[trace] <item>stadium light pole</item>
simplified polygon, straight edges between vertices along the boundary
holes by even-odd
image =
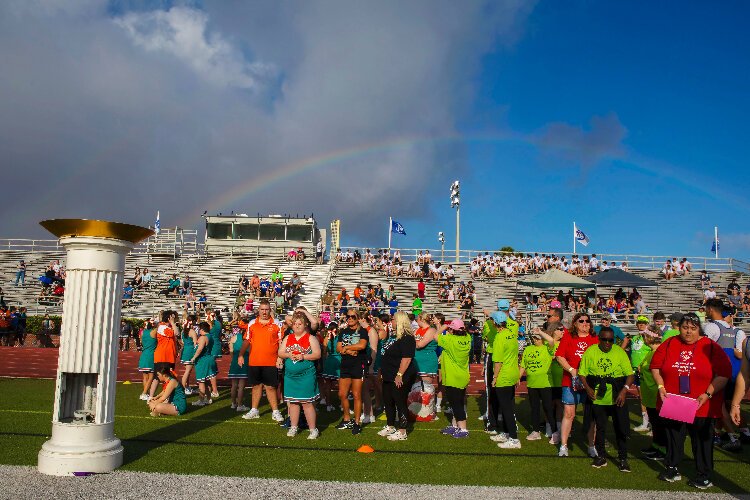
[[[450,193],[451,207],[456,209],[456,247],[455,262],[459,264],[460,246],[460,184],[458,179],[451,184]]]
[[[444,262],[444,258],[445,238],[444,234],[441,230],[441,232],[438,232],[438,240],[441,244],[441,262]]]

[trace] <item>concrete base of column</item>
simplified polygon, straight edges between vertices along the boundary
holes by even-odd
[[[99,424],[53,423],[51,439],[44,443],[38,455],[38,468],[39,472],[50,475],[63,476],[73,475],[77,473],[109,473],[122,465],[124,450],[119,439],[115,437],[113,423]]]

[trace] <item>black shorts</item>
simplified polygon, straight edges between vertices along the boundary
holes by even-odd
[[[248,369],[250,386],[254,386],[260,384],[267,386],[275,387],[279,385],[278,369],[274,366],[249,366]]]
[[[155,362],[154,365],[154,373],[158,373],[164,368],[168,368],[173,371],[175,367],[175,363],[159,362]]]
[[[345,365],[342,363],[340,370],[340,379],[364,379],[366,368],[366,363],[362,362],[360,363],[353,363]]]

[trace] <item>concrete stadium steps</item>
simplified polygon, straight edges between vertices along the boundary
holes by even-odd
[[[254,274],[270,276],[277,267],[284,275],[286,282],[296,271],[304,284],[300,294],[301,303],[315,311],[330,266],[318,266],[311,260],[287,262],[282,255],[259,256],[234,255],[189,255],[177,256],[162,254],[131,253],[126,257],[125,276],[127,280],[133,276],[136,267],[149,269],[153,277],[151,288],[136,291],[133,303],[123,308],[123,317],[149,318],[164,309],[174,309],[181,311],[185,303],[183,297],[168,297],[158,294],[159,290],[165,289],[173,273],[182,279],[189,274],[196,297],[205,292],[212,307],[221,309],[234,307],[235,298],[232,294],[236,289],[239,277],[244,274],[250,277]],[[63,305],[43,306],[36,303],[41,288],[37,279],[52,260],[58,259],[65,265],[65,252],[45,252],[34,254],[11,251],[0,251],[0,276],[5,277],[3,285],[5,302],[11,305],[26,306],[30,314],[61,314]],[[28,267],[25,287],[13,287],[17,262],[22,258],[26,260]],[[312,269],[319,269],[314,280],[310,282],[308,275]]]

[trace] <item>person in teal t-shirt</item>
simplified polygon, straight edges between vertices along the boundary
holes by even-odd
[[[531,432],[526,439],[532,441],[541,439],[540,414],[540,400],[547,420],[551,428],[551,432],[557,432],[556,422],[552,397],[552,374],[550,369],[553,361],[553,356],[541,335],[533,332],[530,337],[533,344],[527,346],[524,350],[521,362],[520,376],[526,375],[529,402],[531,410]]]
[[[440,372],[443,386],[444,396],[453,411],[452,424],[441,431],[443,434],[450,435],[456,438],[463,438],[468,437],[469,433],[466,426],[466,413],[465,406],[466,388],[470,380],[469,369],[469,358],[472,346],[471,336],[467,334],[465,326],[462,320],[456,319],[449,323],[446,334],[437,336],[437,343],[442,348]]]
[[[624,332],[618,327],[612,324],[612,318],[610,314],[605,313],[600,320],[601,324],[594,327],[595,334],[598,335],[603,326],[610,327],[613,331],[615,335],[615,340],[618,345],[622,345],[625,338]]]
[[[615,344],[615,336],[611,328],[602,327],[599,336],[599,343],[588,347],[582,357],[578,372],[588,396],[593,403],[592,407],[595,424],[595,444],[597,456],[593,458],[592,467],[599,468],[605,466],[607,462],[605,456],[605,432],[608,419],[612,418],[618,452],[618,469],[623,472],[631,472],[627,459],[627,441],[629,433],[628,409],[625,404],[626,395],[633,381],[633,369],[625,351]]]
[[[492,384],[497,395],[499,413],[502,417],[501,428],[502,432],[490,438],[498,442],[498,446],[505,449],[520,449],[521,445],[518,439],[515,411],[515,387],[520,378],[518,359],[518,352],[519,346],[517,333],[506,327],[507,316],[499,310],[493,316],[498,315],[499,329],[494,341],[492,360],[494,364],[494,379]]]

